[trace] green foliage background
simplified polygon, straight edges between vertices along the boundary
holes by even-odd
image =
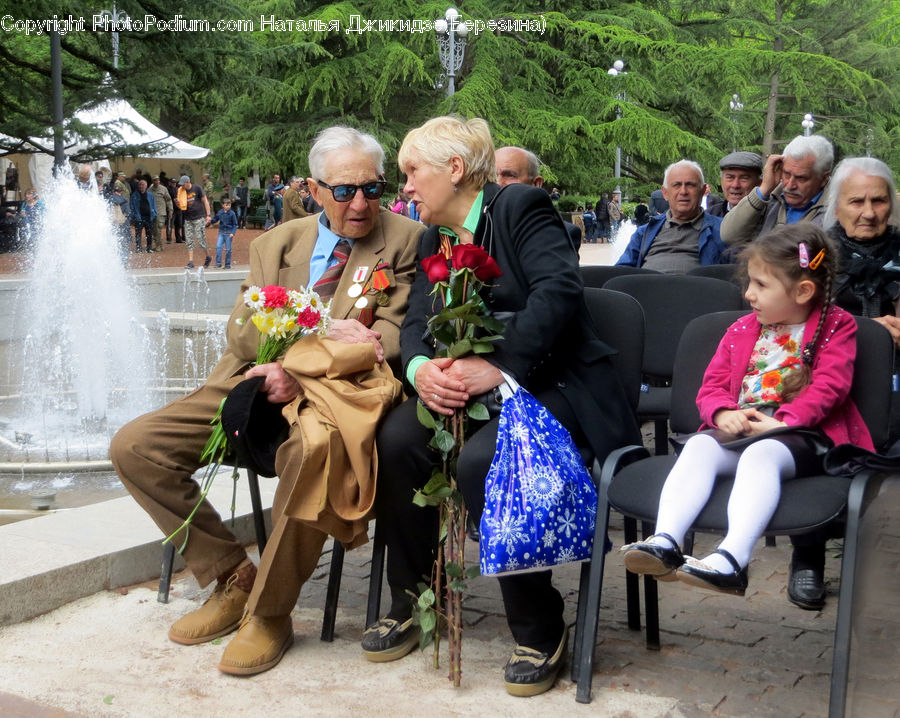
[[[777,150],[798,133],[804,112],[814,113],[817,130],[834,139],[839,155],[872,154],[900,166],[897,88],[900,65],[898,0],[741,0],[565,2],[561,0],[461,1],[457,6],[465,20],[541,18],[545,32],[484,32],[470,36],[455,95],[450,100],[434,85],[441,75],[434,33],[386,32],[346,33],[355,14],[366,20],[442,18],[447,2],[360,0],[332,3],[273,0],[194,1],[189,4],[120,0],[119,7],[133,17],[253,19],[254,32],[122,32],[120,68],[112,68],[109,32],[70,33],[62,39],[66,111],[98,99],[103,75],[110,73],[114,87],[148,117],[172,133],[212,148],[210,168],[221,173],[305,174],[307,149],[317,130],[340,121],[375,133],[393,159],[406,131],[430,117],[452,111],[489,120],[497,145],[520,144],[539,153],[547,181],[574,192],[595,193],[611,190],[615,146],[623,147],[623,184],[627,190],[645,192],[658,182],[666,164],[686,156],[696,160],[715,178],[718,158],[732,149]],[[49,39],[4,31],[0,51],[0,132],[15,139],[39,134],[50,125]],[[106,3],[34,1],[27,6],[0,0],[14,18],[89,17]],[[340,32],[261,31],[260,16],[340,23]],[[626,74],[613,78],[606,71],[618,57],[626,61]],[[391,161],[387,178],[394,183],[402,179]],[[734,112],[728,104],[737,93],[744,109]],[[0,151],[16,148],[16,139],[0,141]]]

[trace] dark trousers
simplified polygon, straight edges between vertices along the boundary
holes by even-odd
[[[417,398],[411,398],[390,413],[380,429],[377,442],[379,463],[378,490],[376,496],[376,514],[387,545],[387,574],[392,600],[389,618],[404,619],[411,615],[411,597],[408,591],[419,594],[417,584],[428,581],[436,554],[439,519],[437,509],[418,507],[412,503],[413,493],[428,481],[432,468],[439,463],[439,454],[426,445],[433,433],[418,422],[416,415]],[[498,578],[510,629],[517,644],[552,652],[556,647],[564,629],[562,596],[551,584],[551,570]],[[457,466],[458,483],[473,520],[478,521],[484,508],[484,482],[495,452],[498,417],[483,424],[466,442],[461,452]],[[582,438],[570,406],[556,389],[548,389],[534,394],[570,432],[577,443]]]
[[[241,205],[237,207],[238,228],[244,228],[246,219],[247,210],[246,206]]]
[[[173,213],[173,225],[175,240],[178,243],[185,243],[183,219],[183,212],[180,208],[176,207]]]
[[[141,237],[143,232],[145,237],[146,247],[146,251],[150,252],[152,248],[152,236],[153,230],[152,226],[154,222],[149,216],[133,222],[136,247],[138,253],[142,251]]]

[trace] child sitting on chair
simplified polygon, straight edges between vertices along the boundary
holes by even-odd
[[[831,295],[838,264],[838,251],[823,230],[805,222],[779,227],[750,244],[740,257],[749,282],[745,294],[753,312],[729,326],[705,372],[696,401],[704,426],[687,440],[661,491],[654,537],[622,547],[626,569],[665,581],[676,580],[720,592],[744,595],[751,552],[777,508],[782,481],[820,473],[822,453],[833,443],[851,443],[872,450],[872,439],[850,395],[856,349],[856,323],[850,315],[833,304]],[[729,472],[736,476],[727,507],[728,532],[716,551],[701,560],[682,555],[679,546],[711,496],[717,474]]]

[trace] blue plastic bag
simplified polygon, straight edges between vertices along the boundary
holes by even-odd
[[[485,483],[485,505],[480,524],[480,568],[483,575],[506,574],[531,569],[544,569],[556,565],[590,558],[596,517],[597,492],[577,448],[568,431],[529,393],[509,378],[514,391],[503,403],[499,420],[496,451]]]

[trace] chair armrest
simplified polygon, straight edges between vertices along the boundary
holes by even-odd
[[[604,493],[615,474],[624,466],[633,462],[650,456],[649,452],[643,445],[628,445],[614,450],[608,454],[601,468],[599,461],[595,459],[592,469],[592,477],[599,490],[603,486]]]

